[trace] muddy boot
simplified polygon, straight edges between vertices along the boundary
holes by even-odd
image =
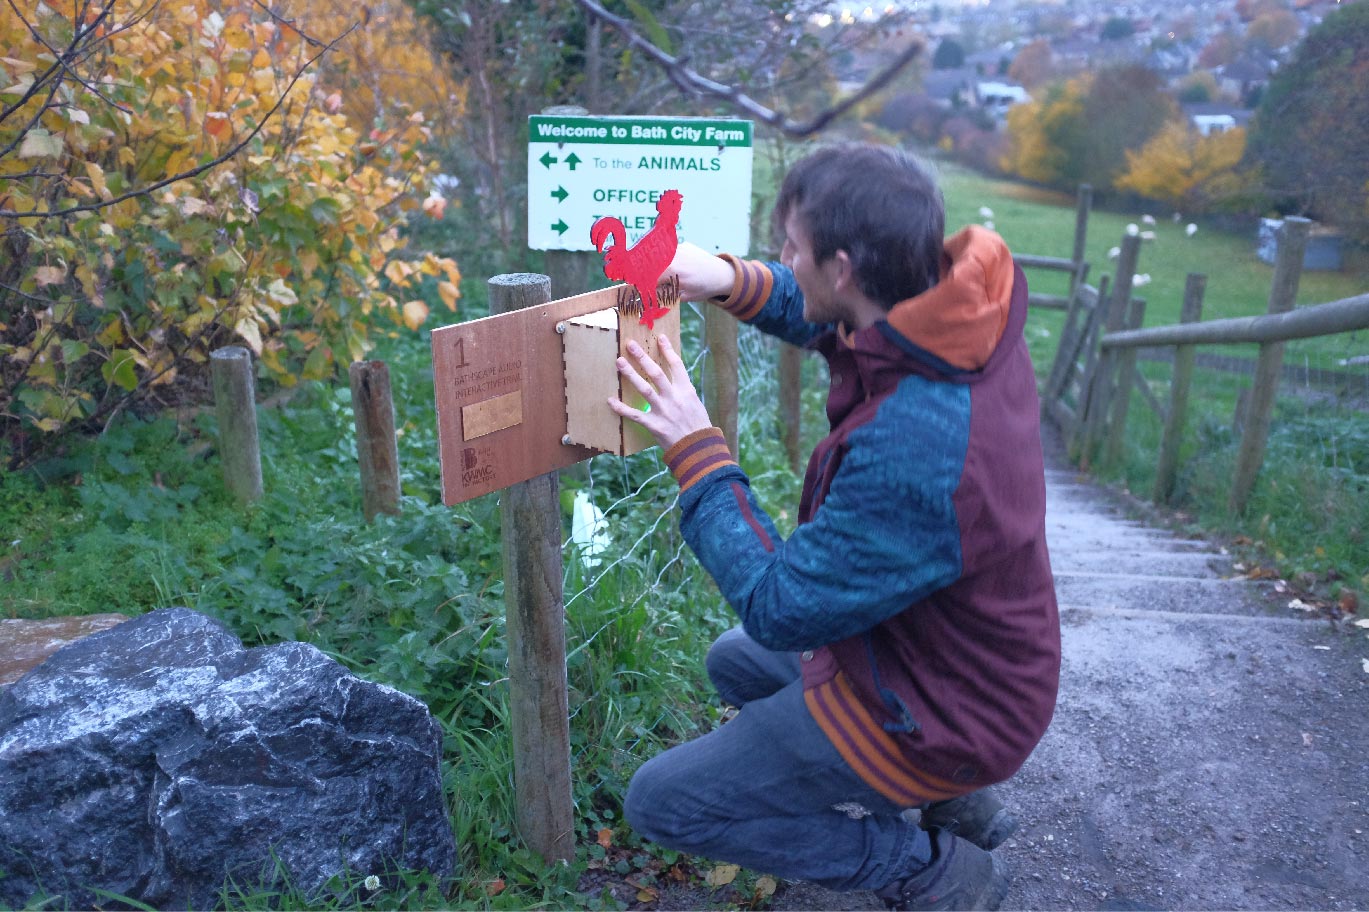
[[[1006,866],[998,857],[943,829],[929,830],[932,847],[932,860],[925,868],[910,876],[895,882],[875,892],[888,908],[900,910],[997,910],[1005,897],[1010,881]]]
[[[1009,810],[1001,803],[990,789],[986,788],[969,794],[945,801],[932,803],[923,809],[920,825],[925,829],[936,827],[944,828],[986,850],[991,850],[1003,843],[1017,828],[1018,822]]]

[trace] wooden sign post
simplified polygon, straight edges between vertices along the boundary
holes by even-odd
[[[488,281],[492,316],[433,330],[432,339],[443,501],[449,506],[502,488],[501,512],[517,824],[528,845],[549,863],[574,857],[559,495],[557,470],[601,452],[631,454],[652,444],[636,424],[621,421],[608,407],[607,398],[615,395],[629,403],[642,401],[620,381],[615,361],[633,339],[659,360],[658,339],[663,333],[679,351],[679,287],[663,284],[656,291],[666,309],[650,331],[639,322],[640,296],[626,284],[551,302],[549,279],[541,274],[500,275]]]

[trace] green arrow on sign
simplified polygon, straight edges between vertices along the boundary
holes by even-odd
[[[581,160],[573,151],[565,160],[569,166],[570,170],[574,171],[577,165]]]
[[[562,187],[559,186],[557,190],[551,191],[550,196],[557,199],[559,203],[562,202],[569,196],[568,192]]]
[[[568,230],[569,226],[565,224],[563,220],[558,219],[558,221],[550,226],[552,230],[556,231],[560,235],[564,235],[565,231]]]
[[[555,157],[551,156],[550,152],[546,152],[539,160],[545,167],[550,168],[550,166],[559,160]]]

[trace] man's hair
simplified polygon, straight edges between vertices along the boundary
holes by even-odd
[[[825,262],[839,250],[847,251],[860,292],[887,309],[900,301],[921,294],[938,282],[942,254],[945,218],[943,196],[929,172],[911,155],[892,147],[855,143],[826,147],[803,158],[785,176],[774,207],[774,224],[780,231],[792,211],[809,233],[816,262]]]

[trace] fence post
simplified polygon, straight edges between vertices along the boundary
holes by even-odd
[[[704,377],[704,398],[708,411],[716,426],[721,429],[734,458],[738,456],[738,321],[719,307],[705,306],[704,311],[705,342],[709,353]]]
[[[1280,342],[1261,343],[1251,394],[1248,418],[1242,438],[1229,501],[1229,511],[1234,514],[1243,513],[1262,462],[1281,370],[1285,343]],[[1292,309],[1296,300],[1310,223],[1306,218],[1290,217],[1285,219],[1279,231],[1277,254],[1267,309],[1268,314],[1284,313]]]
[[[1104,274],[1100,280],[1094,305],[1085,322],[1080,343],[1085,354],[1085,363],[1078,380],[1078,389],[1073,425],[1067,438],[1068,448],[1071,458],[1078,459],[1085,434],[1086,422],[1090,406],[1090,398],[1095,392],[1094,380],[1099,359],[1099,340],[1105,310],[1109,299],[1110,277]],[[1059,382],[1059,396],[1063,398],[1069,387],[1069,368],[1067,368]]]
[[[781,342],[778,371],[780,421],[784,446],[791,470],[798,474],[802,466],[801,435],[802,368],[803,353],[800,348]]]
[[[1106,449],[1106,462],[1115,463],[1121,456],[1132,390],[1135,383],[1135,367],[1138,349],[1128,346],[1117,354],[1117,376],[1114,399]],[[1142,325],[1146,303],[1144,299],[1132,298],[1128,309],[1126,329],[1139,329]]]
[[[1071,258],[1076,266],[1075,273],[1071,276],[1070,285],[1070,294],[1074,295],[1078,286],[1084,281],[1083,277],[1079,274],[1080,264],[1084,262],[1088,222],[1091,208],[1092,188],[1090,184],[1085,183],[1079,185],[1077,192],[1076,219],[1074,238],[1074,244]]]
[[[399,514],[400,481],[394,409],[388,367],[384,361],[354,361],[349,367],[349,374],[362,493],[363,514],[367,522],[371,522],[378,513]]]
[[[1057,398],[1074,360],[1077,356],[1079,345],[1079,335],[1082,330],[1079,320],[1079,314],[1082,308],[1083,287],[1085,283],[1089,269],[1088,263],[1080,263],[1071,277],[1071,287],[1065,320],[1062,326],[1055,356],[1045,387],[1045,400]]]
[[[226,488],[241,504],[253,502],[263,497],[263,488],[251,353],[241,346],[226,346],[211,353],[211,373],[219,428],[221,461]]]
[[[519,829],[528,846],[548,861],[569,860],[574,854],[565,638],[560,509],[557,473],[551,472],[506,488],[500,498],[509,666],[510,713],[513,739],[515,800]],[[491,315],[544,304],[551,300],[548,276],[524,273],[496,276],[488,281]]]
[[[1115,368],[1117,361],[1116,353],[1110,349],[1101,353],[1091,384],[1088,413],[1080,449],[1080,463],[1082,468],[1088,469],[1095,448],[1106,430],[1106,422],[1116,384]],[[1120,254],[1114,277],[1112,291],[1107,307],[1103,328],[1108,333],[1120,331],[1125,325],[1134,277],[1139,257],[1140,235],[1123,235]]]
[[[1176,345],[1173,364],[1173,373],[1169,408],[1166,417],[1157,469],[1153,498],[1156,502],[1165,503],[1171,498],[1176,483],[1179,452],[1183,437],[1189,391],[1196,357],[1196,345]],[[1206,281],[1206,275],[1190,273],[1187,277],[1181,316],[1181,323],[1193,323],[1200,320]]]

